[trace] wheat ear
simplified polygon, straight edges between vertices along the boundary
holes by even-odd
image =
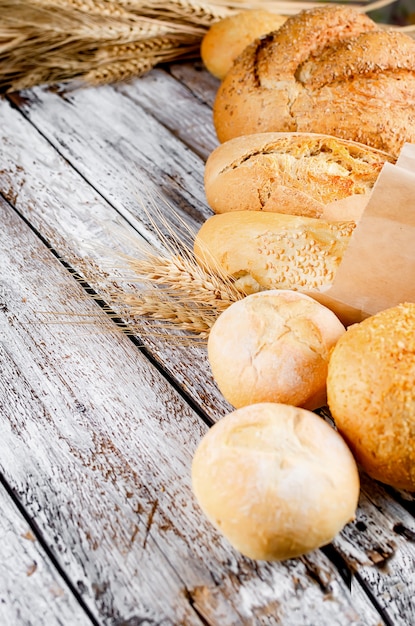
[[[115,259],[113,253],[108,261],[113,270],[117,270],[117,284],[121,273],[123,277],[122,281],[126,286],[112,291],[110,297],[117,310],[122,310],[123,317],[131,319],[130,326],[142,319],[155,321],[160,327],[190,331],[194,336],[206,337],[217,317],[234,302],[245,297],[246,293],[239,289],[235,281],[224,274],[223,270],[212,262],[206,265],[198,263],[193,251],[193,244],[196,232],[164,198],[147,195],[147,206],[140,200],[143,211],[157,242],[158,250],[144,240],[135,236],[114,224],[109,225],[112,236],[124,241],[130,249],[133,244],[135,250],[133,254],[117,251]]]

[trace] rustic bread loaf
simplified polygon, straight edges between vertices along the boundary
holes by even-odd
[[[284,16],[261,9],[254,9],[241,12],[222,19],[212,25],[202,39],[201,48],[201,57],[207,70],[216,77],[222,80],[231,67],[235,58],[251,43],[258,37],[278,29],[286,20]]]
[[[206,220],[196,235],[194,245],[194,253],[198,262],[213,272],[219,267],[223,273],[236,280],[236,286],[246,293],[252,293],[265,289],[290,289],[307,292],[319,291],[332,284],[336,272],[355,226],[355,222],[330,222],[320,219],[268,212],[250,211],[235,211],[212,216]]]
[[[337,427],[348,443],[358,462],[370,476],[393,487],[415,491],[415,303],[406,303],[383,311],[349,328],[336,345],[330,357],[327,384],[328,404]]]
[[[305,294],[289,290],[267,290],[246,297],[234,303],[219,316],[210,331],[208,342],[208,358],[213,376],[223,396],[236,408],[260,402],[276,402],[294,405],[313,410],[326,404],[326,383],[329,355],[331,350],[346,330],[332,311]]]
[[[312,412],[292,406],[274,403],[261,403],[239,409],[225,416],[211,428],[201,441],[195,453],[192,464],[192,484],[195,497],[211,523],[226,537],[233,547],[249,558],[272,561],[286,559],[302,555],[330,542],[344,526],[355,517],[360,488],[358,471],[353,456],[340,435],[322,419]]]
[[[278,30],[256,41],[245,49],[226,76],[218,90],[214,105],[214,122],[218,138],[222,142],[240,135],[271,131],[283,131],[314,132],[333,135],[363,143],[397,155],[405,141],[415,142],[415,41],[403,33],[380,30],[372,20],[357,10],[350,7],[326,5],[290,17]]]
[[[274,133],[270,132],[239,136],[221,144],[208,157],[205,168],[204,180],[206,197],[211,208],[217,213],[242,210],[269,211],[314,217],[322,217],[326,205],[351,196],[362,195],[367,199],[385,161],[396,162],[392,156],[359,143],[315,133]]]

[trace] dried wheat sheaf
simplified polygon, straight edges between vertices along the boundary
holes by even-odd
[[[242,9],[263,8],[287,15],[315,6],[317,2],[265,0],[238,0],[234,1],[216,0],[205,2],[187,0],[0,0],[0,93],[15,91],[41,84],[48,84],[75,81],[90,85],[109,83],[141,76],[160,63],[199,56],[202,37],[213,23]],[[368,5],[361,3],[365,11],[392,3],[394,0],[378,0]]]
[[[154,335],[158,330],[169,331],[187,331],[193,339],[206,340],[212,326],[219,315],[233,303],[248,295],[236,285],[236,281],[225,274],[219,266],[216,267],[210,258],[209,268],[195,258],[192,244],[195,234],[187,224],[169,207],[170,214],[174,213],[176,222],[180,225],[179,231],[171,226],[167,218],[160,212],[147,216],[162,245],[163,251],[155,250],[148,244],[140,243],[135,238],[135,255],[118,253],[118,262],[112,257],[110,264],[117,267],[124,276],[124,283],[134,285],[134,289],[128,291],[124,286],[109,293],[110,301],[126,320],[129,332],[137,329],[143,334],[142,320],[146,320],[146,329]]]

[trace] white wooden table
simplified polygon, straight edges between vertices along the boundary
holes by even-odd
[[[116,283],[120,249],[132,255],[141,236],[161,247],[145,209],[148,197],[160,195],[159,208],[174,222],[167,203],[195,229],[211,214],[204,197],[203,180],[204,160],[217,144],[211,120],[211,107],[217,84],[197,62],[161,68],[130,84],[77,90],[38,88],[0,100],[0,477],[0,625],[104,624],[117,626],[160,625],[257,625],[362,626],[415,624],[415,540],[414,497],[396,492],[362,476],[362,493],[356,520],[348,525],[330,545],[303,558],[274,564],[250,561],[236,553],[205,519],[191,493],[190,466],[194,449],[209,426],[230,410],[211,379],[204,346],[185,347],[148,333],[132,337],[122,332],[91,294],[91,288],[104,300]],[[87,279],[88,290],[78,277]]]

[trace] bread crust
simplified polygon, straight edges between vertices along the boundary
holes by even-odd
[[[256,10],[242,11],[218,21],[211,26],[203,38],[201,45],[201,57],[208,71],[214,76],[222,80],[231,67],[234,61],[245,48],[257,38],[265,34],[276,30],[286,21],[286,17],[266,10],[258,9]]]
[[[337,427],[348,443],[357,461],[371,477],[397,488],[415,492],[415,303],[406,303],[388,309],[350,327],[337,343],[330,357],[327,384],[328,404]]]
[[[225,398],[236,408],[260,402],[279,402],[314,410],[326,404],[326,380],[330,351],[346,330],[332,311],[307,295],[295,291],[279,289],[263,291],[246,297],[234,303],[219,316],[210,331],[208,342],[208,358],[214,378]]]
[[[354,518],[359,496],[359,477],[355,461],[340,435],[323,420],[313,413],[291,406],[274,403],[262,403],[242,408],[225,416],[212,427],[200,442],[192,461],[192,484],[194,495],[209,520],[229,541],[231,545],[249,558],[274,561],[302,555],[330,542],[346,523]]]
[[[318,218],[322,216],[326,205],[353,195],[362,195],[368,197],[385,162],[395,163],[395,158],[383,152],[370,148],[366,145],[316,133],[275,133],[271,132],[239,136],[222,144],[211,153],[206,163],[204,181],[207,201],[215,213],[246,210],[279,212]],[[338,211],[336,219],[343,219]]]
[[[236,281],[236,286],[246,293],[252,293],[265,289],[290,289],[306,292],[320,291],[331,285],[355,226],[355,222],[329,222],[319,219],[268,212],[246,211],[235,211],[213,216],[206,220],[196,235],[194,245],[194,253],[198,262],[213,272],[220,266],[222,272]]]
[[[222,142],[243,134],[273,131],[315,132],[337,136],[367,144],[397,156],[405,141],[415,141],[415,41],[403,33],[381,30],[371,19],[350,7],[325,6],[292,16],[276,31],[248,46],[228,73],[218,90],[214,105],[213,118],[218,138]]]

